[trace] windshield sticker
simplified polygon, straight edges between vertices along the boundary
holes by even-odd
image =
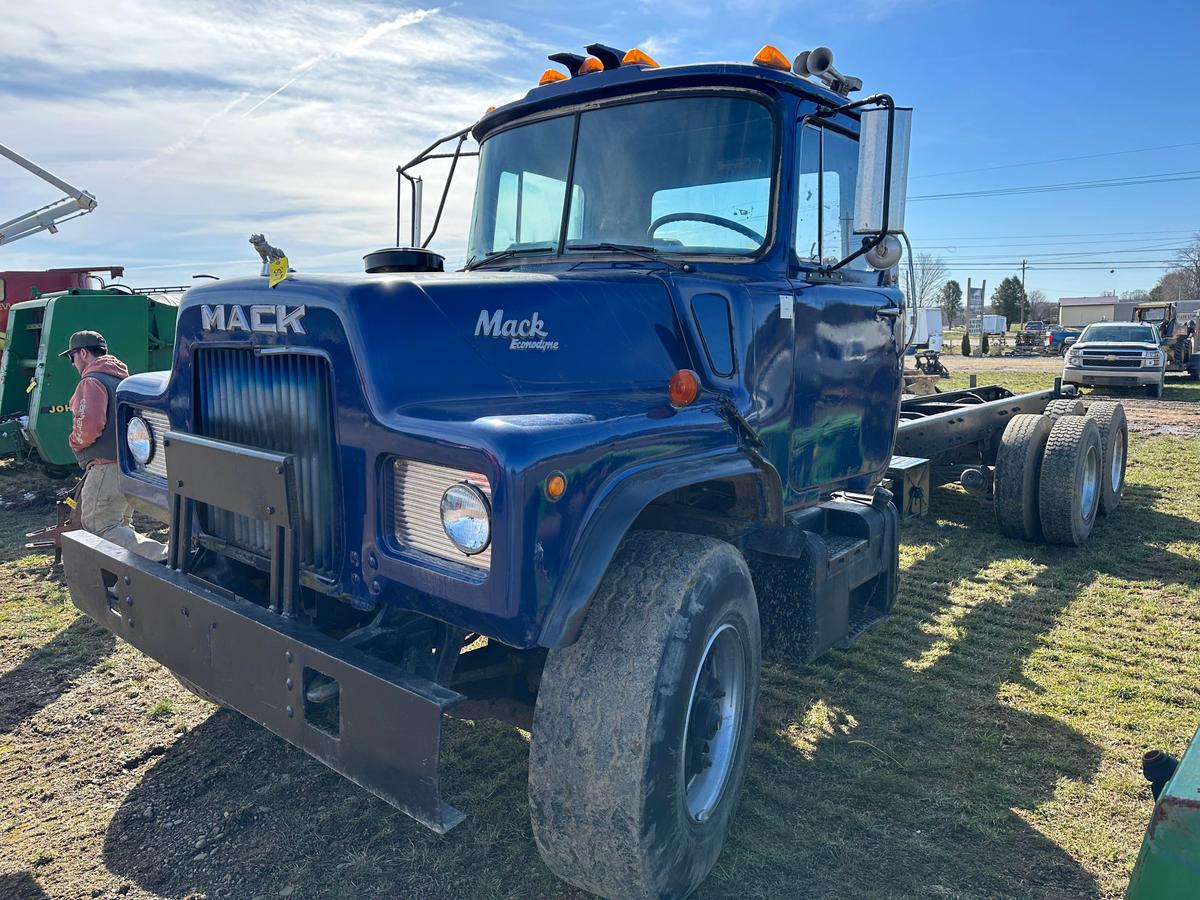
[[[475,337],[489,337],[509,341],[509,350],[521,350],[556,351],[559,346],[558,341],[550,340],[543,321],[535,310],[527,319],[504,318],[504,309],[493,311],[481,310],[475,329]]]

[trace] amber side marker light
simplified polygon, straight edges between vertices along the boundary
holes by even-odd
[[[779,49],[771,45],[764,45],[753,58],[753,64],[783,71],[791,71],[791,61]]]
[[[547,477],[544,488],[546,497],[552,501],[556,501],[562,497],[565,492],[566,486],[566,479],[562,472],[554,472]]]
[[[654,68],[659,67],[659,64],[647,54],[639,49],[635,48],[625,53],[621,62],[622,66],[631,65],[637,65]]]
[[[552,69],[548,69],[544,71],[539,80],[539,86],[549,84],[554,82],[567,80],[568,76],[562,72]]]
[[[700,390],[699,378],[694,371],[686,369],[680,369],[673,374],[669,380],[668,389],[670,401],[674,407],[680,408],[690,405],[698,398]]]

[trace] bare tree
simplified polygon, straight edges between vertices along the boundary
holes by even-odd
[[[941,289],[947,278],[948,272],[944,258],[923,252],[917,254],[914,259],[915,279],[915,306],[920,308],[939,307],[941,299]]]
[[[1171,270],[1165,273],[1149,294],[1150,299],[1156,302],[1166,302],[1191,299],[1200,296],[1200,291],[1195,291],[1190,272],[1180,268]]]
[[[1200,298],[1200,232],[1193,234],[1192,242],[1177,251],[1176,258],[1179,265],[1178,269],[1186,274],[1182,285],[1184,289],[1190,295],[1182,299],[1193,299]]]
[[[1028,305],[1030,320],[1047,321],[1054,316],[1057,304],[1051,302],[1041,290],[1034,289],[1028,291],[1026,295],[1026,301]]]

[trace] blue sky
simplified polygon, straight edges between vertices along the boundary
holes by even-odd
[[[196,271],[225,275],[256,271],[248,233],[261,230],[303,270],[360,271],[362,253],[391,242],[394,225],[394,167],[437,136],[472,122],[486,107],[523,95],[547,65],[545,54],[599,41],[622,47],[641,46],[665,65],[720,59],[748,60],[765,41],[791,55],[821,43],[834,49],[837,67],[915,108],[909,197],[1200,171],[1200,117],[1194,113],[1200,81],[1200,5],[1185,2],[1075,4],[914,0],[850,5],[762,0],[556,4],[526,0],[415,6],[390,3],[108,0],[103,13],[77,0],[43,0],[6,9],[0,63],[0,140],[98,197],[100,208],[60,229],[0,247],[0,269],[122,263],[132,285],[186,283]],[[1028,258],[1027,286],[1053,297],[1152,287],[1162,269],[1138,268],[1168,257],[1200,227],[1200,179],[1111,188],[909,202],[907,229],[916,247],[945,257],[954,277],[996,284]],[[54,199],[52,189],[0,160],[0,221]],[[452,261],[462,258],[473,169],[463,168],[437,243]],[[426,222],[437,198],[428,196]]]

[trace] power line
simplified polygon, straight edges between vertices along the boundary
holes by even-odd
[[[1139,235],[1193,233],[1199,231],[1195,226],[1187,228],[1151,231],[1130,231],[1083,233],[1031,234],[1001,235],[979,235],[972,237],[953,236],[949,237],[940,236],[926,237],[925,240],[989,240],[1015,238],[1046,238],[1069,237],[1089,237]]]
[[[912,196],[907,198],[908,202],[1004,196],[1071,191],[1150,184],[1169,183],[1200,180],[1200,170],[1186,170],[1188,171],[1141,176],[1024,186]]]
[[[1189,142],[1177,144],[1164,145],[1101,153],[1007,164],[910,176],[913,179],[939,177],[1042,165],[1071,161],[1076,161],[1109,157],[1200,146],[1200,142]]]

